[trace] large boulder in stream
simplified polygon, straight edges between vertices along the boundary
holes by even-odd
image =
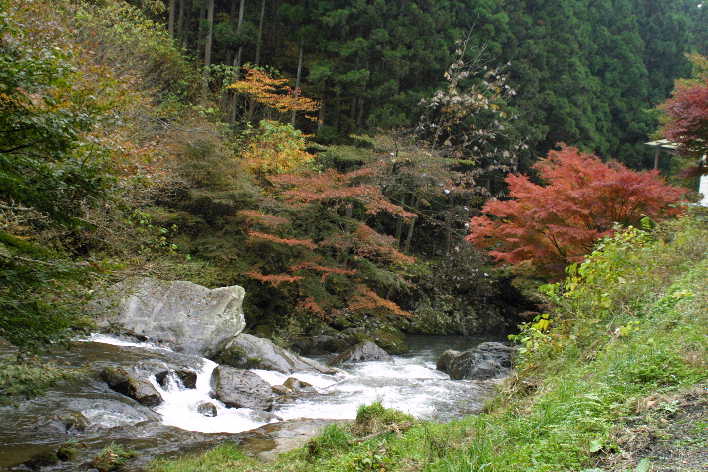
[[[137,378],[129,373],[127,370],[119,367],[106,367],[101,373],[101,377],[108,385],[113,390],[134,399],[140,403],[147,406],[157,406],[162,402],[162,398],[160,394],[154,386],[149,381]]]
[[[168,345],[177,351],[209,357],[216,352],[216,348],[228,339],[241,333],[245,325],[242,304],[245,292],[241,286],[233,286],[210,289],[187,281],[164,281],[147,277],[127,279],[107,289],[105,296],[92,304],[92,310],[98,314],[99,324],[102,328],[115,332],[148,338]]]
[[[272,370],[287,374],[297,371],[312,370],[327,374],[335,374],[336,370],[323,365],[313,360],[299,356],[275,344],[270,340],[246,334],[241,334],[228,340],[219,349],[213,360],[219,363],[243,369],[257,369]]]
[[[387,352],[371,341],[367,341],[358,344],[350,348],[338,356],[329,363],[332,365],[339,365],[348,362],[379,361],[391,361],[392,357]]]
[[[273,394],[270,385],[254,373],[249,371],[221,365],[216,368],[212,375],[212,385],[214,397],[223,402],[227,407],[238,408],[247,408],[268,411],[272,409],[273,403]]]
[[[437,369],[449,374],[451,378],[457,380],[462,379],[483,380],[504,377],[511,371],[513,359],[516,352],[515,348],[498,342],[484,342],[473,349],[462,352],[447,349],[437,361]]]

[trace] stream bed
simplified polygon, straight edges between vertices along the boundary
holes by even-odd
[[[303,437],[330,421],[354,419],[359,405],[380,401],[386,407],[398,409],[421,419],[447,421],[477,412],[494,390],[495,381],[450,380],[448,375],[435,369],[436,358],[446,349],[470,349],[488,338],[415,336],[408,339],[410,353],[388,360],[345,364],[340,372],[330,375],[308,371],[289,374],[256,369],[252,371],[272,385],[280,385],[290,376],[313,385],[315,391],[277,400],[271,413],[241,408],[229,408],[210,396],[212,372],[218,364],[200,357],[182,354],[153,344],[136,342],[105,335],[94,335],[88,339],[73,343],[69,351],[59,351],[52,356],[53,361],[72,367],[85,367],[91,372],[82,378],[62,382],[40,397],[14,405],[0,407],[0,470],[12,471],[31,470],[91,470],[87,464],[101,449],[114,442],[139,453],[125,470],[140,470],[156,456],[170,456],[193,450],[201,450],[228,439],[241,443],[248,452],[250,444],[264,453],[263,443],[277,449],[277,436],[292,437],[294,431],[309,431]],[[161,385],[153,376],[149,379],[164,398],[160,405],[149,408],[110,389],[96,374],[106,367],[145,367],[146,371],[157,363],[182,366],[197,373],[196,388],[186,389],[174,375]],[[68,442],[80,452],[73,461],[51,463],[42,457]],[[216,417],[207,417],[197,411],[197,405],[208,401],[216,407]]]

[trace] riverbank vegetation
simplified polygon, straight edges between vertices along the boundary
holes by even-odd
[[[602,241],[583,264],[574,267],[563,281],[543,288],[549,298],[548,316],[525,325],[515,338],[522,346],[516,373],[501,386],[500,394],[484,413],[447,424],[435,424],[398,416],[376,405],[362,409],[351,427],[331,426],[303,448],[280,456],[274,463],[263,463],[243,455],[231,443],[204,454],[172,461],[159,461],[152,467],[154,472],[211,471],[225,468],[254,471],[507,471],[609,470],[630,471],[665,470],[699,471],[703,466],[706,435],[699,418],[705,414],[706,350],[708,292],[705,285],[707,232],[704,219],[687,217],[646,230],[630,228]],[[384,421],[395,418],[378,436],[360,425],[369,424],[372,412]]]

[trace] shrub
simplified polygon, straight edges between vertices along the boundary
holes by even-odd
[[[531,265],[539,272],[555,277],[562,275],[565,265],[582,261],[598,239],[613,233],[615,224],[639,226],[643,217],[661,220],[682,212],[676,205],[686,190],[666,185],[657,171],[635,172],[618,163],[605,164],[595,156],[583,153],[574,148],[563,146],[560,151],[552,151],[534,166],[547,185],[537,185],[524,175],[512,175],[505,178],[510,190],[510,200],[489,200],[481,210],[487,215],[471,218],[469,240],[479,247],[490,249],[490,254],[500,262]]]

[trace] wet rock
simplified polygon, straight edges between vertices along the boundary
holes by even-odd
[[[263,461],[272,461],[280,454],[305,445],[307,441],[321,433],[324,428],[331,424],[337,424],[344,425],[350,421],[343,420],[297,419],[266,425],[251,431],[242,434],[240,447],[250,455],[254,455]]]
[[[284,385],[275,385],[271,387],[272,392],[278,395],[285,396],[290,395],[293,391]]]
[[[485,342],[471,350],[460,352],[449,350],[443,353],[437,364],[438,369],[449,374],[452,379],[464,379],[483,380],[504,377],[511,371],[513,359],[516,351],[513,347],[497,342]]]
[[[319,355],[342,352],[357,342],[347,336],[339,334],[337,335],[324,334],[320,335],[295,339],[294,347],[300,354],[307,355]]]
[[[393,358],[389,354],[374,343],[369,341],[360,343],[352,347],[332,360],[330,364],[333,365],[339,365],[348,362],[377,361],[389,361]]]
[[[84,432],[89,425],[88,419],[80,412],[67,412],[56,417],[56,420],[61,424],[61,428],[68,434],[75,434]]]
[[[444,372],[449,373],[451,364],[453,360],[460,356],[463,352],[455,350],[449,349],[444,351],[438,359],[436,365],[436,369]]]
[[[212,384],[215,398],[223,402],[226,406],[236,408],[248,408],[267,411],[272,409],[273,404],[272,391],[270,385],[254,373],[249,371],[221,365],[215,369],[212,378]]]
[[[206,356],[213,355],[217,347],[226,340],[240,333],[245,326],[242,305],[245,292],[241,286],[234,286],[211,289],[185,281],[163,281],[148,277],[127,279],[109,288],[103,298],[93,303],[90,308],[98,315],[99,325],[114,332],[146,337],[166,344],[178,351]]]
[[[130,374],[127,370],[119,367],[106,367],[101,373],[101,377],[108,385],[113,390],[136,400],[140,403],[147,406],[158,406],[162,401],[162,397],[152,384],[145,380],[139,379]]]
[[[283,386],[294,392],[299,393],[313,393],[317,390],[310,384],[293,377],[289,377],[283,384]]]
[[[197,405],[197,412],[207,417],[213,417],[217,416],[217,409],[215,405],[209,402],[203,402]]]
[[[57,455],[56,451],[45,451],[36,455],[29,460],[24,463],[23,465],[31,470],[39,470],[43,468],[52,466],[56,464],[60,461],[59,457]]]
[[[179,371],[174,371],[174,373],[185,388],[192,389],[196,388],[197,374],[196,372],[187,370],[177,370]],[[156,379],[159,384],[164,388],[166,388],[169,374],[170,376],[170,371],[163,371],[156,374]]]
[[[238,368],[245,369],[257,368],[258,369],[273,370],[283,373],[289,374],[295,371],[306,370],[315,370],[322,373],[333,374],[337,371],[312,360],[301,357],[273,343],[269,340],[246,334],[240,334],[223,344],[214,358],[216,362]]]

